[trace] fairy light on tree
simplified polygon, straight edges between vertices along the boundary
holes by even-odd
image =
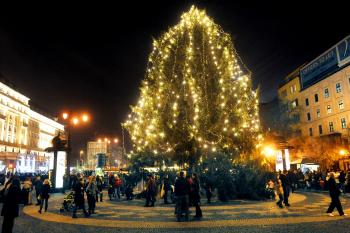
[[[140,97],[137,105],[131,107],[132,111],[127,120],[123,125],[129,132],[136,151],[157,151],[157,154],[165,154],[174,155],[177,159],[194,163],[200,155],[224,149],[243,155],[249,155],[258,143],[260,128],[258,112],[258,93],[252,89],[250,73],[241,61],[232,43],[230,35],[226,33],[202,11],[193,6],[189,11],[183,14],[179,23],[171,28],[158,39],[153,41],[153,49],[149,57],[145,78],[142,82],[140,90]]]

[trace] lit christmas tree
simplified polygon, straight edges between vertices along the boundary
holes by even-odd
[[[180,161],[194,163],[200,156],[217,151],[226,151],[240,156],[241,160],[250,157],[252,152],[258,145],[260,128],[258,112],[258,97],[256,92],[252,90],[250,72],[245,68],[235,50],[229,35],[222,30],[220,26],[216,24],[203,12],[192,6],[189,12],[182,14],[180,23],[171,28],[158,39],[153,42],[153,50],[149,57],[146,74],[140,89],[140,97],[136,106],[132,106],[132,111],[127,121],[122,125],[129,131],[135,150],[139,152],[150,151],[156,154],[173,156]]]

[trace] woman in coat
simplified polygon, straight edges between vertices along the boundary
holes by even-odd
[[[196,173],[193,173],[192,178],[192,205],[195,206],[196,210],[196,214],[195,217],[198,218],[202,218],[202,211],[200,207],[200,183],[198,177]]]
[[[96,180],[95,176],[91,176],[93,177],[89,177],[89,181],[86,190],[88,202],[88,211],[90,215],[95,213],[96,202],[95,197],[97,189],[96,184]]]
[[[335,207],[336,207],[340,216],[346,216],[346,214],[344,214],[341,203],[339,199],[340,194],[341,192],[337,186],[335,179],[334,173],[332,171],[330,174],[330,177],[328,181],[328,186],[331,199],[331,202],[327,212],[329,215],[330,216],[334,216],[332,213]]]
[[[12,181],[7,184],[4,191],[4,201],[1,213],[2,216],[4,216],[3,221],[2,229],[2,233],[12,233],[12,231],[14,224],[14,219],[19,216],[19,206],[21,195],[20,183],[19,179],[13,177]]]
[[[40,198],[40,206],[39,213],[41,214],[44,202],[45,202],[45,212],[47,212],[48,207],[48,203],[50,188],[50,183],[48,179],[45,179],[43,183],[43,186],[41,187]]]

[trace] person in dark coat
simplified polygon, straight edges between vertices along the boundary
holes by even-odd
[[[284,172],[280,174],[280,177],[279,175],[282,184],[283,192],[283,202],[285,205],[286,206],[290,206],[288,199],[289,198],[290,186],[291,186],[289,178],[287,176],[287,172],[285,169]]]
[[[187,180],[185,179],[183,170],[181,171],[178,178],[175,182],[175,194],[177,202],[176,203],[176,211],[177,221],[180,222],[182,213],[184,210],[186,221],[190,220],[189,219],[189,198],[190,186]]]
[[[344,171],[341,171],[339,175],[339,179],[338,177],[339,181],[340,188],[343,192],[345,191],[345,187],[346,175]]]
[[[153,175],[149,175],[149,179],[147,183],[146,194],[146,202],[145,207],[154,207],[154,206],[156,199],[155,197],[157,192],[156,184],[155,179]]]
[[[192,205],[195,206],[196,210],[196,214],[195,217],[198,218],[202,218],[202,211],[200,207],[200,183],[198,177],[196,173],[195,172],[192,176]]]
[[[73,209],[73,213],[72,217],[74,218],[78,218],[77,217],[76,213],[78,208],[83,210],[85,217],[88,217],[89,215],[85,208],[84,191],[84,182],[83,178],[79,178],[79,182],[76,183],[74,189],[74,199],[75,205]]]
[[[21,193],[20,182],[18,178],[13,178],[11,182],[8,182],[6,186],[5,185],[4,196],[4,201],[2,209],[1,214],[4,218],[3,217],[2,233],[12,233],[12,231],[14,224],[14,219],[19,216],[19,205],[21,197]]]
[[[41,188],[40,197],[41,202],[40,203],[40,208],[38,212],[41,214],[44,203],[45,201],[45,212],[47,212],[48,207],[48,203],[50,188],[50,183],[48,179],[45,179]]]
[[[337,186],[333,172],[331,172],[330,175],[330,177],[328,181],[328,186],[331,199],[331,202],[327,212],[329,215],[330,216],[334,216],[332,213],[335,207],[337,209],[340,216],[346,216],[346,214],[344,214],[341,203],[339,199],[340,194],[341,192]]]
[[[39,198],[40,192],[41,194],[41,189],[43,185],[43,183],[40,176],[37,176],[34,184],[35,187],[36,197],[37,202],[36,205],[40,205],[41,200]]]
[[[168,199],[168,194],[171,189],[171,186],[168,175],[167,174],[164,178],[163,183],[164,195],[163,199],[164,197],[164,204],[169,204]]]

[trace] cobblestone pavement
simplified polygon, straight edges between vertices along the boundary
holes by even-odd
[[[54,196],[51,200],[49,212],[39,215],[37,206],[31,206],[25,207],[24,212],[16,221],[15,232],[48,232],[52,233],[59,232],[140,232],[250,232],[333,232],[337,229],[341,232],[346,232],[346,229],[350,229],[350,219],[338,216],[334,217],[329,217],[324,215],[329,203],[329,199],[328,195],[320,193],[304,193],[302,194],[293,194],[291,198],[291,207],[287,208],[279,209],[273,201],[262,202],[246,201],[235,201],[228,203],[215,203],[209,206],[205,204],[202,208],[204,216],[203,220],[180,223],[175,222],[174,210],[173,206],[167,206],[160,204],[153,208],[147,208],[143,207],[143,200],[123,201],[107,201],[97,204],[97,210],[98,214],[88,218],[83,217],[76,219],[72,219],[70,213],[60,213],[59,210],[62,200],[62,195]],[[342,198],[343,206],[349,214],[350,212],[350,198]]]

